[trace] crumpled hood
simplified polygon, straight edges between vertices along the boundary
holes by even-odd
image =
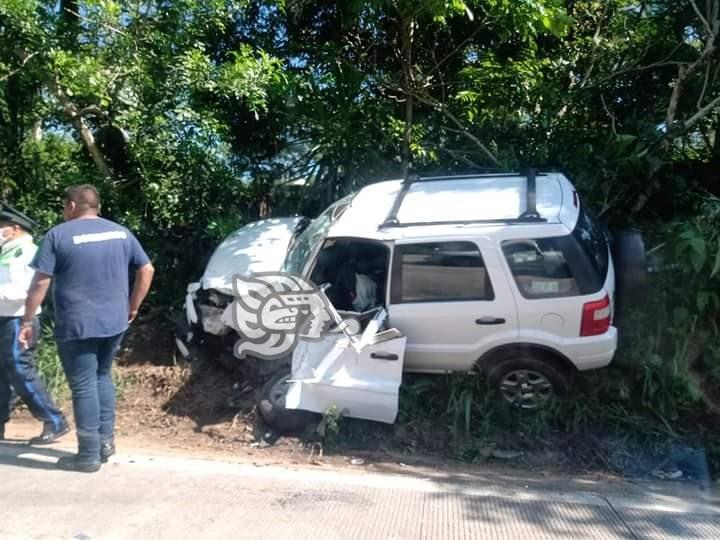
[[[200,281],[201,287],[205,289],[213,289],[232,295],[232,276],[239,274],[247,275],[250,273],[281,270],[293,232],[302,217],[292,217],[261,220],[248,224],[232,233],[217,247],[210,260]]]

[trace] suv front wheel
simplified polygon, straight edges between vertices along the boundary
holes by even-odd
[[[257,404],[257,410],[264,421],[272,428],[280,432],[293,432],[302,430],[318,416],[309,411],[285,408],[285,398],[288,388],[288,382],[291,378],[290,369],[281,369],[262,388]]]
[[[495,361],[487,370],[487,375],[491,388],[496,392],[502,401],[514,407],[526,410],[537,410],[549,404],[553,399],[565,396],[569,390],[570,382],[569,374],[541,356],[528,352],[518,352]]]

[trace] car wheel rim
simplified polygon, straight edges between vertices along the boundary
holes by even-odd
[[[288,383],[286,377],[277,381],[271,388],[269,394],[270,401],[276,406],[285,407],[285,399],[288,388]]]
[[[500,384],[500,390],[504,398],[510,403],[523,409],[535,409],[541,406],[549,400],[553,395],[553,388],[549,379],[539,372],[531,370],[516,370],[507,374],[502,380]]]

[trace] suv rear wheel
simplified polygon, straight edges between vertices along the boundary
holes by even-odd
[[[488,380],[492,388],[503,402],[514,407],[526,410],[536,410],[545,406],[554,399],[565,396],[569,389],[569,374],[546,359],[529,352],[518,352],[493,363],[487,371]]]

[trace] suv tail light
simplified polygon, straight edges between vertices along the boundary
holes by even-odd
[[[600,335],[608,331],[611,323],[611,309],[609,297],[606,295],[602,300],[585,303],[583,307],[582,319],[580,333],[581,337]]]

